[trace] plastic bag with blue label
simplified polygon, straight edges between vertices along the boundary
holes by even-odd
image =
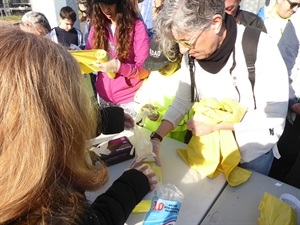
[[[175,185],[169,184],[165,186],[161,184],[158,184],[154,192],[154,196],[153,196],[150,209],[146,215],[144,221],[143,225],[175,225],[179,214],[184,195]]]

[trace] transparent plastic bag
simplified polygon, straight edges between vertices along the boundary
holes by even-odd
[[[165,186],[159,183],[156,188],[154,192],[154,196],[153,196],[150,209],[146,215],[144,221],[143,225],[175,225],[178,217],[181,206],[184,196],[182,192],[174,185],[170,184],[165,185]]]
[[[136,156],[134,162],[143,161],[155,161],[154,158],[155,155],[154,154],[152,150],[152,144],[151,144],[149,136],[145,136],[145,135],[141,130],[144,123],[145,119],[147,116],[147,112],[145,111],[141,111],[137,116],[135,119],[135,126],[134,126],[133,130],[135,141],[135,150]],[[140,126],[136,125],[136,124],[140,124]]]

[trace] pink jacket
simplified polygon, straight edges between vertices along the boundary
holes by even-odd
[[[131,33],[132,42],[131,51],[130,55],[126,61],[121,63],[121,66],[114,79],[109,78],[105,72],[99,72],[96,81],[96,89],[99,96],[108,102],[111,102],[115,104],[128,103],[133,101],[135,93],[140,87],[142,85],[143,79],[149,76],[150,71],[143,68],[143,64],[147,57],[149,53],[149,49],[150,41],[144,22],[138,19],[136,20],[134,25],[134,29]],[[107,26],[109,37],[108,36],[109,43],[108,52],[112,57],[116,57],[116,40]],[[94,28],[92,27],[90,32],[86,46],[87,50],[91,49],[92,41],[94,37]]]

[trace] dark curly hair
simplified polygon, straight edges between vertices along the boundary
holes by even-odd
[[[115,34],[117,42],[116,50],[119,61],[123,61],[127,59],[130,53],[130,48],[133,43],[130,34],[134,28],[134,22],[139,19],[137,14],[133,6],[129,0],[120,0],[116,5],[116,9],[117,13],[116,18],[116,25],[117,25]],[[92,46],[95,49],[101,49],[108,50],[108,35],[107,31],[106,26],[110,21],[102,12],[99,2],[92,5],[91,23],[95,30]]]

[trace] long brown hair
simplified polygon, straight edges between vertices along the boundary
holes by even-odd
[[[129,0],[119,0],[116,4],[117,15],[116,18],[116,36],[117,44],[116,49],[117,55],[119,60],[122,61],[126,60],[130,54],[130,49],[133,43],[130,35],[134,27],[134,23],[138,18],[137,14],[133,6]],[[95,32],[92,47],[95,49],[103,49],[108,50],[108,40],[107,25],[110,21],[102,12],[100,8],[100,3],[94,3],[92,12],[91,21],[93,28],[94,26]]]
[[[80,68],[75,59],[64,49],[47,39],[36,35],[24,32],[12,26],[0,26],[1,31],[0,36],[0,135],[0,224],[77,224],[86,209],[84,191],[99,189],[107,180],[107,168],[102,165],[98,169],[87,160],[86,141],[93,137],[96,128],[95,113],[90,100],[84,90]]]

